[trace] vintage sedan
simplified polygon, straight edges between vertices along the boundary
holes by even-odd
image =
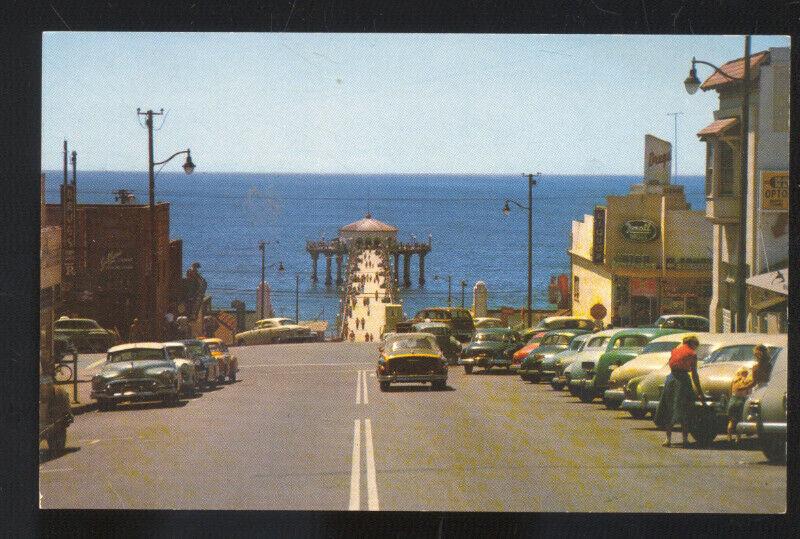
[[[219,370],[218,382],[224,383],[226,379],[230,382],[235,382],[238,369],[238,358],[232,354],[224,342],[219,338],[203,338],[202,341],[207,344],[212,355],[218,362]]]
[[[236,334],[233,341],[239,346],[248,345],[282,343],[280,342],[290,342],[309,341],[314,340],[310,328],[298,325],[292,319],[286,318],[270,318],[257,321],[253,329]]]
[[[572,395],[578,397],[581,387],[580,382],[587,376],[583,366],[587,362],[594,364],[605,351],[609,341],[615,334],[623,330],[615,328],[600,331],[592,334],[581,352],[575,355],[572,362],[565,367],[561,376],[553,378],[559,383],[563,383],[569,390]]]
[[[413,331],[432,334],[436,339],[437,345],[450,365],[455,365],[462,350],[462,344],[454,337],[450,326],[444,323],[438,322],[423,322],[421,323],[415,323],[412,327]]]
[[[497,318],[489,317],[478,317],[474,319],[474,323],[475,329],[485,329],[497,327],[507,327],[507,324],[503,323],[501,319]]]
[[[54,339],[62,341],[66,340],[72,343],[78,352],[104,352],[119,342],[121,337],[114,331],[102,328],[95,320],[84,318],[71,318],[63,316],[53,323]]]
[[[214,388],[218,385],[219,379],[219,365],[217,360],[213,358],[211,351],[206,343],[198,339],[188,339],[179,342],[185,345],[187,352],[187,356],[194,362],[196,371],[201,383],[204,387],[209,387]]]
[[[178,370],[180,380],[179,393],[183,395],[196,396],[200,394],[201,388],[201,381],[196,369],[194,361],[189,356],[186,347],[182,342],[168,342],[164,343],[171,358],[175,364]]]
[[[108,410],[115,404],[122,401],[161,400],[167,405],[176,405],[179,399],[179,376],[178,371],[164,344],[152,342],[141,342],[120,345],[110,348],[107,353],[107,358],[99,373],[92,380],[91,398],[97,400],[100,410]]]
[[[583,367],[586,372],[585,378],[581,380],[580,385],[579,397],[582,402],[592,402],[595,398],[604,396],[612,369],[624,364],[641,354],[645,345],[655,338],[674,333],[679,333],[681,330],[671,329],[649,328],[635,328],[620,331],[611,338],[604,352],[594,364],[586,363]],[[612,409],[618,408],[623,399],[604,401],[607,408]]]
[[[579,353],[584,350],[587,344],[594,334],[590,333],[586,333],[577,336],[570,341],[569,347],[565,350],[555,354],[548,359],[544,360],[542,364],[543,370],[552,370],[553,375],[550,381],[551,387],[557,391],[561,391],[565,386],[564,375],[564,371],[576,358]]]
[[[469,342],[475,331],[475,327],[472,315],[469,309],[453,307],[432,307],[423,309],[416,313],[412,320],[412,323],[423,322],[439,322],[447,324],[451,327],[453,335],[459,342],[464,343]]]
[[[737,425],[737,433],[757,436],[762,451],[769,461],[780,463],[786,462],[787,454],[787,393],[788,371],[788,350],[784,347],[779,353],[772,368],[768,383],[754,388],[744,405],[742,419]]]
[[[700,446],[709,445],[719,433],[724,431],[726,427],[727,402],[730,396],[730,386],[736,371],[743,366],[751,367],[753,363],[753,347],[758,344],[765,344],[772,353],[777,354],[781,348],[786,348],[787,335],[771,335],[756,333],[735,333],[717,335],[723,342],[705,358],[698,362],[701,387],[708,398],[703,409],[703,403],[697,401],[696,406],[700,413],[695,424],[690,426],[690,433]],[[670,373],[669,365],[665,366],[645,376],[638,384],[636,390],[636,399],[642,402],[642,409],[653,412],[657,409],[666,378]]]
[[[471,341],[465,347],[457,364],[464,366],[465,374],[470,374],[475,366],[482,367],[487,373],[493,366],[502,366],[508,370],[512,367],[513,355],[524,344],[519,333],[509,328],[490,328],[477,331]]]
[[[548,360],[556,354],[568,349],[571,342],[576,336],[589,333],[589,330],[570,329],[572,330],[556,330],[546,333],[542,338],[538,347],[527,356],[521,363],[517,371],[523,381],[527,381],[537,383],[543,380],[550,381],[556,373],[553,369],[544,369],[543,365],[544,361]]]
[[[425,333],[405,333],[391,339],[382,345],[381,352],[376,371],[376,375],[381,391],[387,391],[393,383],[430,383],[432,389],[437,390],[445,389],[448,373],[447,362],[436,345],[432,335]]]

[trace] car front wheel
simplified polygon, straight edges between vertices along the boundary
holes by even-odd
[[[384,392],[389,390],[390,386],[390,384],[389,382],[381,381],[379,384],[380,390]]]
[[[594,400],[594,396],[591,391],[588,390],[584,390],[580,392],[578,396],[581,402],[586,403],[590,403]]]
[[[465,374],[471,374],[473,370],[473,366],[471,365],[464,365],[464,368]]]
[[[647,413],[647,411],[643,410],[629,410],[630,415],[635,419],[644,419]]]
[[[555,391],[559,391],[563,390],[564,386],[564,384],[563,383],[555,382],[551,382],[551,386]]]

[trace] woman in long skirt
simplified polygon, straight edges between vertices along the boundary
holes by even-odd
[[[699,341],[696,336],[691,335],[684,338],[682,344],[673,349],[669,362],[671,373],[666,379],[664,388],[655,417],[655,423],[666,430],[666,440],[663,445],[667,447],[671,446],[671,436],[673,428],[677,422],[681,425],[683,447],[688,446],[688,429],[694,406],[695,394],[692,382],[694,381],[701,403],[705,398],[700,383],[697,371],[697,357],[695,351],[699,345]]]

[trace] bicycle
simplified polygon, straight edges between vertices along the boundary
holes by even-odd
[[[68,365],[63,363],[57,363],[55,367],[55,378],[56,382],[67,382],[71,381],[73,376],[73,372],[72,368]]]

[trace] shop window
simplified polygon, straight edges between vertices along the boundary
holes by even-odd
[[[715,147],[715,142],[708,142],[706,148],[706,164],[705,187],[705,191],[707,196],[713,195],[713,176],[715,153],[714,149]]]
[[[734,162],[733,151],[730,145],[724,142],[720,142],[718,150],[719,152],[719,173],[718,177],[719,183],[719,194],[724,195],[734,194]]]
[[[579,301],[579,277],[574,275],[573,280],[573,297],[575,301]]]

